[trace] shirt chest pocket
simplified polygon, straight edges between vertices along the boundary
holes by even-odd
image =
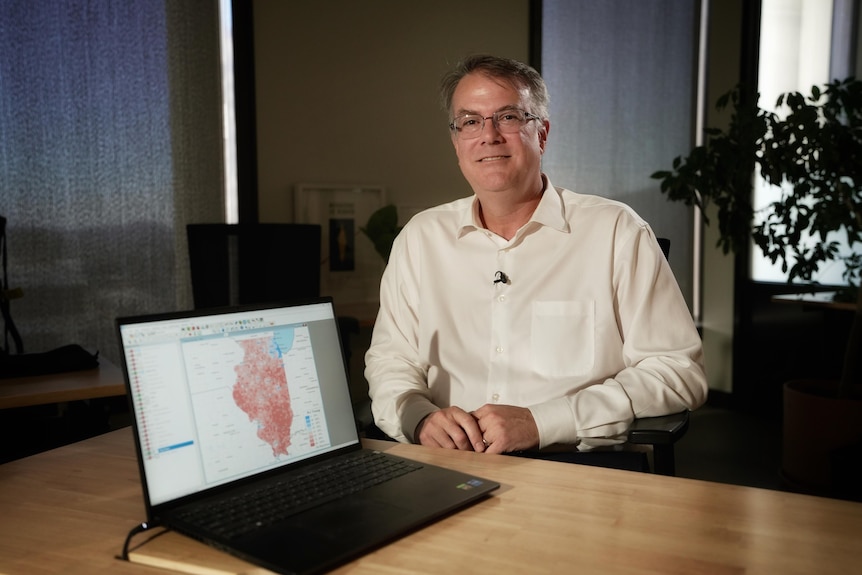
[[[541,301],[533,303],[532,310],[531,341],[532,361],[533,369],[539,374],[550,377],[560,377],[582,375],[593,369],[595,352],[595,305],[593,301]]]

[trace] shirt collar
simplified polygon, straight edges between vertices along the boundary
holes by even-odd
[[[566,217],[565,208],[560,194],[553,185],[547,176],[542,174],[544,185],[541,199],[529,222],[552,228],[562,232],[568,232],[569,228]],[[474,230],[482,230],[479,215],[478,198],[474,195],[468,209],[462,210],[457,234],[459,238]]]
[[[562,232],[569,232],[569,227],[566,215],[566,207],[563,203],[560,191],[555,188],[547,176],[543,175],[543,180],[545,184],[540,202],[530,219],[530,222],[535,222],[541,225],[555,229]]]
[[[478,231],[482,230],[478,213],[478,198],[474,195],[471,202],[467,205],[467,209],[461,211],[457,235],[459,239],[471,231]]]

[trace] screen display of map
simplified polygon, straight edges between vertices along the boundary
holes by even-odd
[[[216,317],[210,323],[176,322],[166,325],[128,326],[126,356],[131,391],[135,396],[136,418],[150,491],[150,502],[154,504],[341,446],[353,438],[342,426],[327,421],[327,399],[336,404],[340,420],[346,414],[338,393],[328,397],[321,383],[321,368],[327,377],[342,377],[337,383],[346,389],[334,318],[291,323],[289,317],[275,322],[262,316]],[[316,357],[315,340],[325,357]],[[328,365],[338,365],[340,370],[326,371]]]

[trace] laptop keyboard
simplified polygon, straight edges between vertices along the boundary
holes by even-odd
[[[321,504],[371,487],[421,468],[421,463],[389,457],[375,451],[362,451],[351,457],[342,457],[330,462],[314,465],[304,473],[293,474],[286,478],[267,483],[258,489],[248,491],[181,511],[179,517],[187,522],[206,527],[212,532],[228,539],[242,536],[277,522],[299,512]]]

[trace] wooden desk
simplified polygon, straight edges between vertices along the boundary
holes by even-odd
[[[99,358],[99,368],[36,376],[0,379],[0,409],[28,406],[125,395],[125,388],[122,370],[104,358]]]
[[[369,443],[405,457],[471,471],[504,483],[493,497],[376,551],[336,571],[350,574],[409,573],[533,574],[540,573],[622,573],[689,574],[693,573],[842,574],[857,572],[862,562],[858,541],[862,528],[862,504],[753,488],[553,462],[440,450],[381,442]],[[129,530],[143,519],[143,506],[130,429],[124,429],[0,466],[0,572],[7,574],[156,574],[164,571],[115,559]],[[171,532],[142,545],[136,552],[158,558],[159,553],[184,553],[188,561],[217,565],[220,572],[265,573],[194,541]],[[146,534],[135,537],[135,544],[146,541]]]

